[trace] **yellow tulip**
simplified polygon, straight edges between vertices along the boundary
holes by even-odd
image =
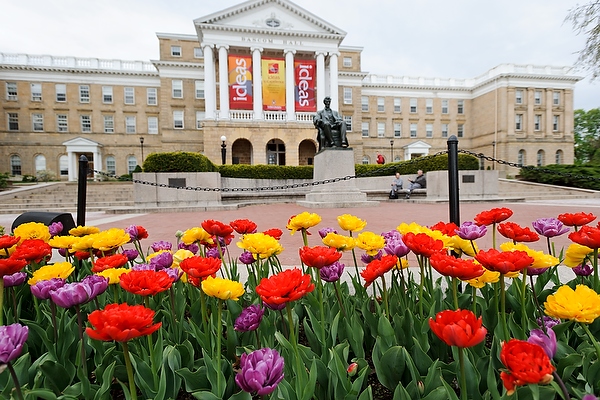
[[[238,282],[218,277],[214,278],[210,276],[201,282],[202,291],[209,296],[218,298],[222,300],[233,300],[237,301],[245,292],[243,285]]]
[[[500,245],[501,250],[506,251],[525,251],[528,255],[534,259],[534,262],[529,268],[537,269],[553,267],[559,264],[560,260],[552,255],[546,254],[542,251],[537,251],[530,248],[523,243],[519,243],[515,244],[511,242],[507,242]]]
[[[178,249],[173,255],[173,262],[172,267],[179,267],[180,264],[183,260],[194,256],[194,253],[186,249]]]
[[[297,215],[290,218],[286,227],[293,235],[297,230],[308,229],[315,226],[321,222],[321,218],[318,214],[314,213],[303,212]]]
[[[119,284],[121,275],[128,273],[130,270],[126,268],[109,268],[96,274],[97,275],[104,277],[109,279],[109,284]]]
[[[110,251],[130,242],[131,238],[129,234],[123,229],[115,228],[111,228],[107,230],[98,233],[93,242],[92,247],[101,251]]]
[[[355,241],[355,245],[365,251],[369,255],[373,256],[377,254],[379,250],[383,249],[385,245],[385,239],[380,235],[368,231],[362,233],[358,235]]]
[[[74,243],[79,240],[77,237],[71,236],[55,236],[48,241],[48,244],[54,248],[61,249],[70,249],[73,244]]]
[[[495,283],[499,281],[500,273],[496,271],[491,271],[484,268],[484,274],[479,277],[472,279],[466,281],[469,285],[478,288],[482,288],[488,283]]]
[[[43,266],[34,272],[32,276],[28,281],[28,285],[34,285],[38,282],[55,278],[59,278],[66,279],[74,271],[74,267],[71,263],[67,262],[59,262],[57,263]]]
[[[241,237],[239,242],[236,243],[237,246],[251,253],[255,256],[255,259],[259,258],[263,259],[280,254],[283,250],[283,248],[277,240],[271,236],[261,233],[254,233],[252,234],[246,234]]]
[[[100,232],[100,229],[96,227],[92,226],[79,226],[68,231],[71,236],[82,237],[88,235],[95,234]]]
[[[37,222],[30,222],[22,224],[15,228],[13,233],[15,237],[20,237],[20,243],[25,240],[32,239],[40,239],[47,243],[51,236],[47,225]]]
[[[355,216],[348,214],[344,214],[337,217],[338,225],[344,230],[353,232],[357,232],[363,230],[367,224],[367,222]]]
[[[210,234],[201,227],[195,227],[187,230],[181,235],[181,241],[187,245],[194,243],[213,243],[213,241]]]
[[[348,236],[337,234],[333,232],[329,232],[322,240],[322,241],[326,246],[334,248],[339,251],[345,251],[350,250],[355,247],[355,242],[353,238]]]
[[[575,291],[567,285],[563,285],[553,295],[549,295],[544,305],[546,314],[552,317],[562,319],[566,319],[588,324],[593,323],[595,319],[600,316],[600,295],[590,288],[584,285],[577,285]]]
[[[571,267],[571,268],[576,267],[582,263],[586,256],[593,252],[593,249],[576,243],[572,243],[567,249],[565,253],[565,258],[563,262],[566,266]]]

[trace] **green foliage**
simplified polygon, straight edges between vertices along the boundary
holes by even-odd
[[[588,165],[549,165],[538,168],[524,168],[520,170],[521,178],[528,181],[555,185],[589,189],[600,190],[600,165],[586,164]],[[589,179],[589,177],[599,178],[597,180]],[[562,174],[568,174],[568,176],[560,175]]]
[[[56,180],[56,174],[52,171],[47,170],[37,171],[37,181],[45,182],[54,181]]]
[[[187,152],[169,152],[165,153],[152,153],[146,158],[143,164],[143,172],[213,172],[217,171],[217,167],[205,156],[197,153]]]
[[[29,175],[23,175],[22,178],[22,182],[24,183],[28,183],[37,182],[37,178],[35,176]]]
[[[239,178],[268,179],[312,179],[313,175],[313,166],[289,166],[267,165],[244,165],[238,164],[236,165],[222,165],[218,167],[218,171],[220,172],[222,177]]]
[[[587,111],[580,109],[574,111],[574,130],[575,152],[575,164],[584,164],[590,162],[600,165],[600,107]]]
[[[0,173],[0,189],[4,189],[4,188],[8,187],[9,182],[8,180],[10,175],[7,173]]]
[[[392,173],[398,172],[402,175],[411,174],[415,174],[419,169],[425,172],[431,171],[444,170],[448,169],[448,154],[442,154],[434,157],[424,157],[424,158],[385,164],[381,165],[373,164],[364,164],[356,165],[356,175],[361,176],[365,175],[372,176],[386,176]],[[458,170],[475,170],[479,169],[479,161],[477,157],[465,154],[458,154]]]

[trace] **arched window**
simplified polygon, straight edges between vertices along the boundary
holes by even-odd
[[[362,164],[369,164],[369,162],[370,160],[368,156],[364,155],[362,159]]]
[[[564,158],[563,151],[559,149],[559,150],[556,151],[555,156],[555,164],[563,164],[564,160]]]
[[[128,173],[131,174],[135,169],[137,165],[137,160],[135,156],[131,155],[127,157]]]
[[[107,156],[106,161],[106,169],[107,173],[112,175],[116,175],[116,161],[114,156]]]
[[[535,165],[539,166],[537,167],[545,165],[545,155],[544,151],[540,149],[537,153],[537,164]]]
[[[11,175],[16,176],[16,175],[20,175],[22,174],[21,169],[21,161],[20,156],[16,155],[11,155],[10,159],[11,167]]]
[[[521,149],[518,153],[517,164],[520,166],[524,166],[526,162],[526,155],[525,150]]]
[[[59,163],[60,175],[63,176],[68,176],[68,156],[66,155],[61,155],[59,158]]]
[[[45,156],[40,154],[35,157],[35,169],[36,173],[46,170],[46,160]]]

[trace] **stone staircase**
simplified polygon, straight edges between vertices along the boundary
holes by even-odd
[[[40,183],[29,186],[17,187],[7,191],[0,191],[0,214],[17,214],[28,211],[77,212],[78,182],[51,182],[49,183]],[[86,194],[86,208],[88,212],[108,210],[112,208],[133,207],[133,182],[88,182]]]
[[[566,203],[570,199],[576,199],[597,198],[600,203],[600,191],[586,189],[574,188],[544,184],[522,181],[511,179],[506,179],[500,178],[498,188],[499,194],[499,198],[503,198],[508,200],[518,198],[526,200],[549,200],[564,199]]]

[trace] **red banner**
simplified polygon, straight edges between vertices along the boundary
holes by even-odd
[[[316,60],[295,60],[294,65],[295,89],[295,110],[311,112],[317,110],[315,90]]]
[[[252,73],[252,58],[248,55],[230,55],[228,56],[229,66],[228,72],[229,78],[229,92],[230,108],[240,110],[253,110]]]

